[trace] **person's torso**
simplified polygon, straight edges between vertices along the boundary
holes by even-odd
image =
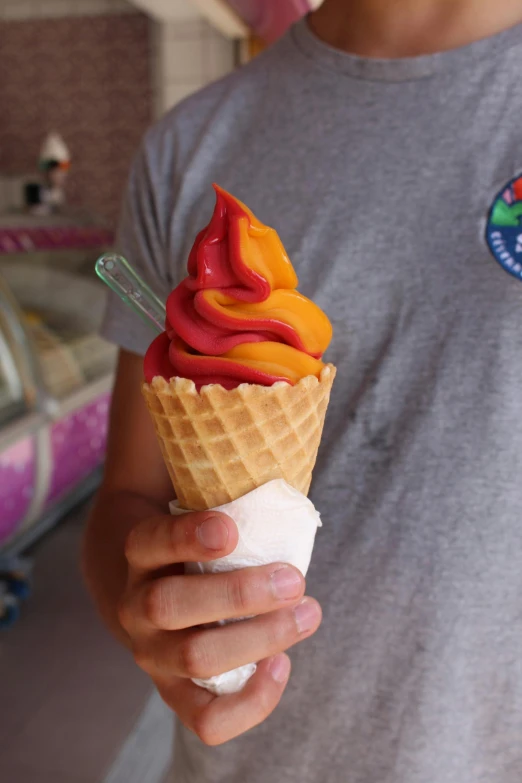
[[[191,99],[155,130],[148,143],[171,150],[162,186],[168,211],[165,233],[171,282],[182,276],[193,238],[211,216],[213,180],[243,200],[263,222],[277,229],[300,278],[300,290],[323,308],[333,323],[334,339],[326,358],[338,368],[311,495],[323,518],[307,582],[308,592],[321,600],[325,621],[316,636],[293,650],[293,675],[281,705],[264,725],[221,749],[209,749],[179,728],[174,779],[180,783],[294,783],[342,783],[519,783],[522,773],[522,619],[522,281],[504,271],[486,244],[486,221],[495,197],[522,169],[522,101],[519,97],[522,66],[522,28],[457,53],[405,63],[370,64],[336,54],[313,41],[302,25],[289,38],[244,72]]]

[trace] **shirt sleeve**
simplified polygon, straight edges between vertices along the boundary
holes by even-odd
[[[167,271],[165,231],[167,204],[162,204],[162,199],[156,187],[157,182],[151,167],[144,145],[136,156],[130,174],[122,208],[115,246],[115,250],[125,258],[131,266],[159,297],[165,301],[170,289]],[[102,336],[130,352],[140,355],[144,354],[155,335],[153,329],[149,326],[111,291],[108,297],[107,305],[101,329]]]

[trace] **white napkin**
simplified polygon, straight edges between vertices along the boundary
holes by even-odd
[[[317,527],[321,526],[320,516],[310,500],[283,480],[279,479],[271,481],[236,500],[213,509],[226,513],[235,521],[239,532],[238,546],[230,555],[214,561],[186,564],[186,573],[212,573],[229,571],[247,567],[282,562],[293,565],[306,575],[311,558]],[[252,663],[204,680],[194,679],[195,683],[217,695],[239,692],[256,670],[256,664]],[[170,504],[171,515],[179,515],[187,512],[175,501]]]

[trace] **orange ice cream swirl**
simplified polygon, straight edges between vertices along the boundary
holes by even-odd
[[[332,326],[322,310],[296,290],[298,282],[294,269],[275,230],[262,224],[245,205],[215,185],[217,198],[214,213],[208,226],[197,236],[188,260],[188,276],[172,292],[167,301],[166,329],[151,345],[145,358],[145,376],[148,383],[159,374],[167,379],[176,376],[192,379],[199,390],[205,384],[218,383],[228,390],[244,382],[269,386],[279,380],[292,384],[311,374],[319,377],[323,366],[321,359],[332,338]]]

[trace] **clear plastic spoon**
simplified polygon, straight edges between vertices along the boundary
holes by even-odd
[[[123,256],[112,253],[101,255],[96,263],[95,268],[97,275],[138,315],[159,334],[164,331],[166,314],[165,305],[148,286],[134,271]]]

